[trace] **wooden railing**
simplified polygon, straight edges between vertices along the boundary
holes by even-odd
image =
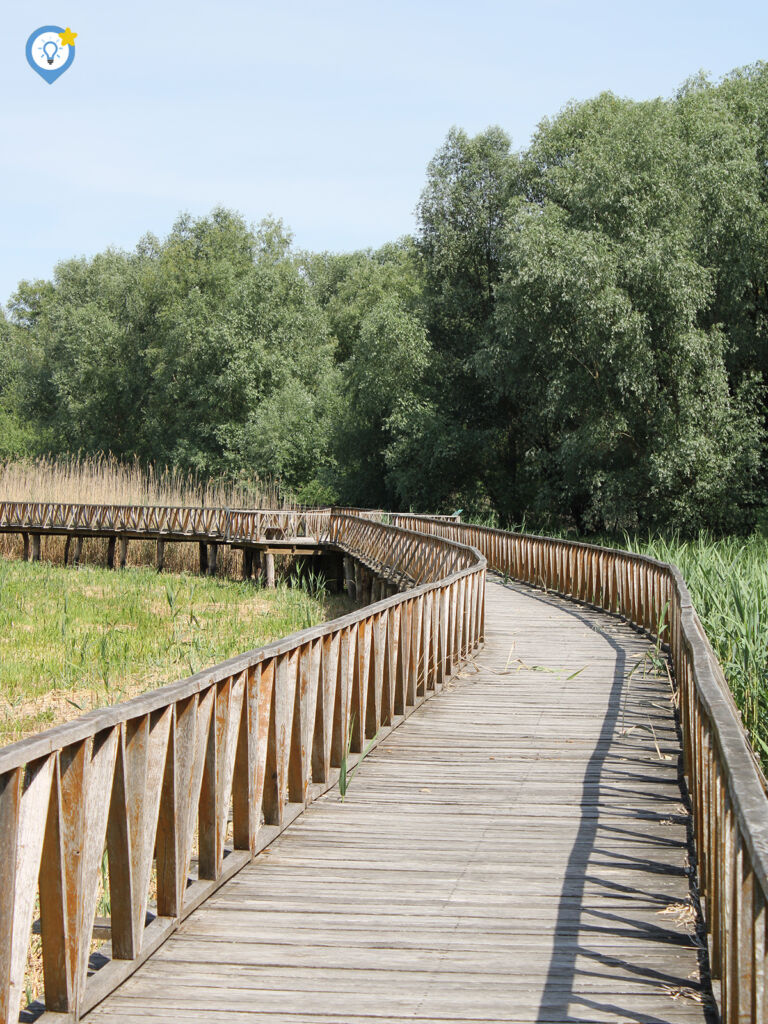
[[[0,1022],[16,1021],[30,929],[38,896],[47,1006],[77,1016],[90,1008],[146,958],[209,893],[249,860],[336,778],[348,739],[356,758],[368,737],[381,736],[442,684],[483,637],[483,558],[498,572],[617,614],[668,644],[679,701],[685,768],[692,805],[699,878],[713,976],[720,981],[720,1006],[725,1023],[768,1020],[768,800],[763,779],[724,678],[678,569],[650,558],[606,548],[467,525],[430,517],[377,513],[350,516],[327,510],[293,513],[0,503],[0,529],[142,530],[234,541],[256,540],[268,529],[301,530],[346,553],[402,591],[351,615],[243,655],[198,675],[0,750]],[[111,963],[89,977],[87,968],[104,847],[109,861]],[[148,913],[152,871],[157,875],[155,904]]]
[[[0,501],[0,532],[33,532],[93,535],[119,534],[128,536],[155,537],[230,542],[257,542],[267,539],[281,539],[305,536],[318,537],[327,531],[331,515],[330,510],[249,510],[172,506],[119,505]]]
[[[314,799],[334,784],[349,749],[352,767],[369,741],[378,742],[429,696],[436,693],[482,640],[485,559],[468,546],[353,517],[324,515],[325,542],[408,589],[331,622],[301,632],[124,703],[93,712],[0,750],[0,1023],[16,1024],[24,993],[24,974],[33,923],[36,918],[42,949],[46,1009],[78,1019],[136,969],[208,895],[254,857]],[[47,522],[77,530],[108,522],[132,529],[231,532],[253,536],[254,520],[227,521],[220,510],[134,510],[136,514],[90,506],[82,513],[73,506],[12,506],[0,510],[19,529]],[[110,920],[99,922],[111,939],[108,963],[95,972],[89,964],[105,862]]]
[[[389,518],[397,524],[470,545],[486,556],[488,567],[513,578],[563,594],[622,617],[667,643],[677,689],[685,771],[692,805],[699,883],[707,932],[712,976],[720,982],[720,1011],[725,1024],[768,1022],[768,803],[765,780],[751,748],[721,668],[693,605],[685,582],[678,568],[641,555],[579,543],[395,514]]]

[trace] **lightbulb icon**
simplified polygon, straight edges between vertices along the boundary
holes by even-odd
[[[55,25],[43,25],[33,31],[28,37],[25,50],[27,61],[32,70],[48,84],[52,84],[70,68],[75,58],[75,41],[78,35],[69,28]]]

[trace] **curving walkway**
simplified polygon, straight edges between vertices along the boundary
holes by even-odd
[[[267,850],[196,911],[151,959],[85,1019],[96,1024],[157,1024],[162,1021],[345,1024],[364,1022],[697,1022],[707,1020],[687,882],[687,817],[678,780],[678,745],[667,680],[635,666],[651,648],[648,641],[618,620],[536,590],[488,578],[485,646],[469,668],[386,739],[361,766],[342,805],[337,789],[320,799]]]

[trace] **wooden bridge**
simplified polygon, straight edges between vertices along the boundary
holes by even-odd
[[[122,704],[106,708],[0,750],[0,1022],[15,1022],[24,1001],[24,973],[31,932],[39,932],[45,973],[45,1003],[23,1011],[42,1020],[319,1022],[640,1021],[768,1021],[768,803],[764,781],[678,570],[629,553],[419,517],[374,517],[323,510],[287,528],[343,561],[346,586],[361,602],[356,611]],[[82,512],[70,506],[23,513],[0,504],[0,528],[32,533],[94,529],[163,532],[157,513]],[[260,525],[226,510],[205,510],[212,528],[205,541],[248,548]],[[95,916],[106,862],[110,917]],[[183,528],[206,532],[194,509]],[[336,784],[343,772],[348,787],[344,801]]]

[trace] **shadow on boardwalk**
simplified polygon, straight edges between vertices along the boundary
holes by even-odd
[[[708,1024],[719,1021],[708,980],[703,983],[591,948],[583,944],[579,933],[636,936],[659,944],[690,947],[691,937],[614,913],[583,908],[587,886],[593,884],[609,895],[637,896],[659,902],[660,912],[670,905],[663,892],[650,892],[609,880],[600,870],[602,864],[623,859],[623,855],[602,845],[600,840],[618,835],[644,840],[643,823],[665,821],[666,814],[638,809],[635,813],[638,828],[632,831],[603,821],[599,814],[583,813],[567,864],[554,932],[553,950],[536,1021],[544,1022],[589,1020],[590,1011],[616,1015],[618,1021],[637,1021],[646,1024],[666,1024],[668,1019],[634,1011],[631,1005],[617,1005],[609,999],[588,998],[577,981],[601,976],[601,968],[620,969],[653,986],[669,988],[670,998],[702,1004]],[[600,806],[602,795],[613,790],[617,779],[627,777],[627,770],[618,764],[627,761],[626,737],[634,715],[627,715],[635,672],[644,672],[646,666],[628,663],[626,647],[611,634],[611,619],[602,615],[603,625],[597,625],[597,614],[563,599],[558,599],[559,607],[591,629],[599,631],[615,653],[615,663],[606,714],[595,747],[585,767],[581,801],[582,812]],[[650,875],[688,874],[686,870],[667,863],[632,857],[631,865]],[[657,780],[641,768],[630,772],[639,789]],[[708,979],[708,959],[705,946],[698,947],[698,966],[702,979]],[[551,607],[551,598],[533,588],[525,587],[526,595]],[[687,795],[679,769],[681,803],[687,804]],[[575,901],[583,905],[575,924],[572,910]],[[701,918],[697,913],[697,941],[702,941]],[[680,849],[678,841],[668,840],[669,849]],[[583,1007],[584,1015],[573,1011]],[[626,801],[631,806],[631,792]]]

